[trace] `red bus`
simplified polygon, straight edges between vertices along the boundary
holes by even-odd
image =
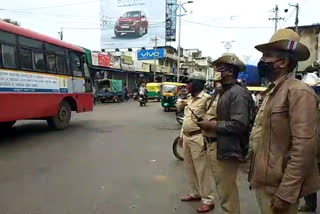
[[[47,120],[49,127],[56,129],[64,129],[69,125],[72,111],[81,112],[92,111],[93,107],[93,98],[90,84],[86,82],[90,77],[85,58],[85,51],[79,47],[17,26],[0,21],[0,131],[4,130],[13,126],[17,120],[34,119]]]

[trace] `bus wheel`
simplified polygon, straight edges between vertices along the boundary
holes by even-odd
[[[69,103],[66,101],[62,101],[59,107],[58,114],[52,117],[47,120],[48,124],[49,127],[56,130],[62,130],[68,127],[70,123],[71,115],[71,109]]]
[[[16,121],[11,121],[9,122],[4,122],[0,123],[0,130],[8,130],[14,125]]]

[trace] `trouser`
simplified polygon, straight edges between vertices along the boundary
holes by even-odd
[[[214,204],[213,189],[212,184],[210,181],[210,171],[207,158],[202,135],[198,133],[197,135],[189,136],[183,135],[184,147],[184,163],[185,167],[190,190],[189,194],[193,197],[201,197],[202,203],[207,204]]]
[[[315,210],[317,207],[317,193],[313,193],[304,197],[305,203],[306,206],[311,208]]]
[[[221,209],[223,214],[240,214],[240,206],[238,190],[236,181],[237,177],[237,173],[239,165],[239,162],[236,160],[217,160],[217,142],[207,143],[207,153],[210,165],[211,170],[214,177],[215,182],[217,191],[219,197]]]
[[[298,212],[298,202],[295,204],[290,204],[289,208],[285,211],[281,212],[273,212],[272,207],[271,209],[271,204],[274,198],[274,194],[270,193],[270,191],[267,191],[262,188],[263,189],[256,189],[256,197],[260,211],[261,214],[297,214]]]

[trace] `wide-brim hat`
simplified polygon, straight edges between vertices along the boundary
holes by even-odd
[[[297,33],[290,29],[281,29],[274,33],[274,34],[271,38],[269,42],[270,43],[267,43],[255,46],[256,49],[263,53],[267,51],[287,51],[292,53],[296,57],[298,61],[303,61],[307,60],[310,56],[310,52],[308,48],[303,44],[300,41],[300,37]]]
[[[231,53],[226,53],[224,54],[216,60],[211,63],[213,64],[211,65],[216,66],[220,64],[227,64],[234,65],[238,67],[240,72],[242,72],[246,70],[245,65],[235,54]]]

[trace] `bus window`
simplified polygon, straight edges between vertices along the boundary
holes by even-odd
[[[43,43],[39,41],[32,39],[27,38],[22,36],[18,36],[18,40],[20,45],[28,47],[36,48],[42,50],[43,50]]]
[[[51,73],[57,73],[56,58],[56,56],[52,54],[47,54],[48,72],[49,71]]]
[[[35,70],[44,71],[46,70],[45,66],[44,55],[42,52],[39,52],[33,51],[34,65]]]
[[[4,67],[9,68],[16,68],[16,47],[11,46],[2,44],[1,47],[2,62]]]
[[[73,72],[73,76],[79,77],[83,77],[82,70],[82,66],[81,59],[80,55],[72,53],[71,52],[70,58],[71,56],[71,67]]]
[[[46,51],[51,52],[62,55],[65,55],[65,49],[62,48],[54,45],[49,44],[45,44]]]
[[[56,58],[56,60],[57,70],[59,74],[67,74],[66,59],[65,57],[57,55]]]
[[[16,35],[6,32],[2,31],[0,31],[0,41],[2,41],[10,43],[16,44]]]
[[[32,70],[33,68],[32,57],[31,50],[26,49],[22,48],[20,50],[21,60],[21,64],[22,68],[27,69],[28,69]]]

